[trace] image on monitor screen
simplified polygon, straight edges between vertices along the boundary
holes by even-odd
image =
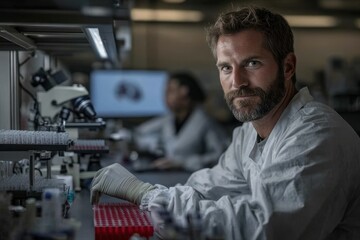
[[[166,106],[164,97],[167,78],[168,77],[167,72],[163,71],[135,70],[96,70],[91,73],[90,80],[90,97],[98,117],[114,118],[125,117],[151,117],[165,114],[168,111]]]

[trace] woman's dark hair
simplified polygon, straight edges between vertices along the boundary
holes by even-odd
[[[197,80],[191,73],[187,72],[174,72],[169,75],[169,80],[174,80],[179,83],[180,86],[186,86],[188,89],[188,95],[191,100],[201,103],[205,101],[206,97],[206,95],[204,91],[200,85]]]

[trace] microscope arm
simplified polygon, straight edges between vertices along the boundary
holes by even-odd
[[[48,117],[53,118],[57,114],[58,114],[62,107],[68,102],[79,97],[86,96],[89,94],[85,87],[81,85],[75,85],[71,86],[56,86],[48,91],[44,92],[38,92],[37,98],[40,104],[40,112],[43,117]]]

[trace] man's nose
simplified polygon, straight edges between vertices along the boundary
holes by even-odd
[[[239,88],[243,86],[248,86],[248,80],[245,73],[239,69],[237,69],[233,71],[232,87],[237,88]]]

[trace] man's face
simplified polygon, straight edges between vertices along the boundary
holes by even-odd
[[[217,55],[217,65],[219,72],[221,85],[224,91],[226,101],[234,115],[239,121],[244,122],[257,120],[263,117],[281,101],[285,93],[284,76],[282,67],[279,67],[270,51],[264,47],[263,38],[263,34],[254,30],[246,30],[235,34],[220,36],[216,49]]]

